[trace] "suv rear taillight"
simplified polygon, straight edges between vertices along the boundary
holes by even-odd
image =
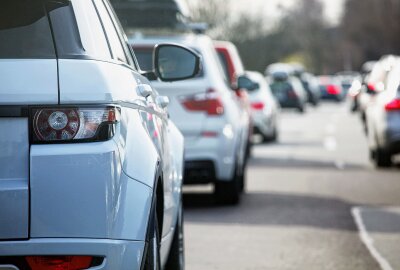
[[[341,94],[341,88],[340,90],[339,86],[335,85],[328,85],[327,88],[327,93],[331,95],[337,95]]]
[[[26,260],[32,270],[77,270],[86,269],[90,267],[92,263],[92,256],[26,256]]]
[[[217,93],[212,89],[208,89],[206,93],[197,94],[190,96],[186,96],[180,97],[180,101],[183,106],[189,111],[194,111],[205,112],[209,115],[221,115],[224,113],[224,109],[223,104],[220,98]]]
[[[115,129],[115,124],[119,121],[120,115],[119,108],[111,106],[105,107],[57,107],[35,108],[31,110],[32,143],[73,142],[102,141],[110,139],[114,135]]]
[[[263,110],[265,106],[266,105],[262,102],[255,102],[251,103],[251,105],[252,109],[257,111],[259,110]]]
[[[396,111],[400,110],[400,98],[397,98],[393,100],[385,105],[385,110],[388,111]]]

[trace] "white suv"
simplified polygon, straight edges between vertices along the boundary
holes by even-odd
[[[214,183],[216,198],[219,202],[234,204],[238,202],[244,185],[245,153],[248,135],[248,117],[240,111],[240,107],[238,99],[230,87],[211,39],[205,35],[181,34],[182,35],[149,37],[137,35],[129,40],[135,50],[141,69],[152,70],[152,51],[155,44],[166,41],[184,45],[193,49],[201,55],[203,67],[201,73],[195,79],[173,83],[154,81],[152,85],[163,95],[168,96],[171,102],[169,112],[171,117],[185,137],[185,171],[184,184],[197,184]]]

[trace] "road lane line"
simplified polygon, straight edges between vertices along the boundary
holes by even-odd
[[[373,258],[377,261],[380,266],[382,270],[393,270],[393,269],[389,263],[379,252],[374,245],[374,240],[369,236],[361,215],[361,208],[359,207],[353,207],[351,210],[352,215],[354,219],[359,232],[359,235],[362,241],[369,251]]]
[[[324,148],[329,151],[334,152],[332,151],[336,151],[337,147],[337,143],[336,138],[332,136],[327,136],[329,137],[325,137],[324,140],[323,145],[324,143]]]
[[[336,132],[336,125],[332,123],[333,124],[328,124],[325,128],[325,133],[331,135],[335,134]]]

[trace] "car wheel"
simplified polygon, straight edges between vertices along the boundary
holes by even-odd
[[[242,185],[244,190],[244,174],[240,175],[241,174],[237,164],[235,170],[235,171],[233,178],[231,181],[224,182],[222,181],[217,181],[215,184],[215,188],[214,193],[216,200],[218,204],[229,205],[235,205],[239,203],[241,190]]]
[[[276,127],[275,126],[272,134],[273,135],[268,136],[264,135],[262,135],[262,142],[265,143],[273,142],[277,141],[278,137],[278,131]]]
[[[391,156],[388,152],[383,150],[384,149],[377,149],[375,153],[374,152],[374,157],[375,165],[380,168],[386,168],[391,166],[392,164]]]
[[[158,226],[158,221],[156,211],[154,211],[153,224],[151,229],[152,231],[151,236],[149,240],[146,256],[145,264],[144,269],[147,270],[159,270],[161,269],[160,254],[160,236]]]
[[[177,222],[174,234],[174,236],[169,255],[167,262],[166,267],[167,270],[182,270],[185,268],[184,245],[184,241],[183,218],[183,213],[182,202],[179,207]]]
[[[304,106],[300,106],[298,109],[298,110],[300,113],[304,113],[305,111],[305,110]]]

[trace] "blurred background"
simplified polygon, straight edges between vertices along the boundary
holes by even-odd
[[[188,2],[194,21],[207,22],[210,26],[208,32],[213,38],[233,41],[237,46],[247,68],[264,71],[265,63],[282,62],[301,62],[311,71],[318,74],[333,74],[342,70],[359,70],[365,61],[379,59],[382,55],[399,53],[400,47],[400,1],[394,0],[333,0],[278,0],[265,2],[261,0],[189,0]]]

